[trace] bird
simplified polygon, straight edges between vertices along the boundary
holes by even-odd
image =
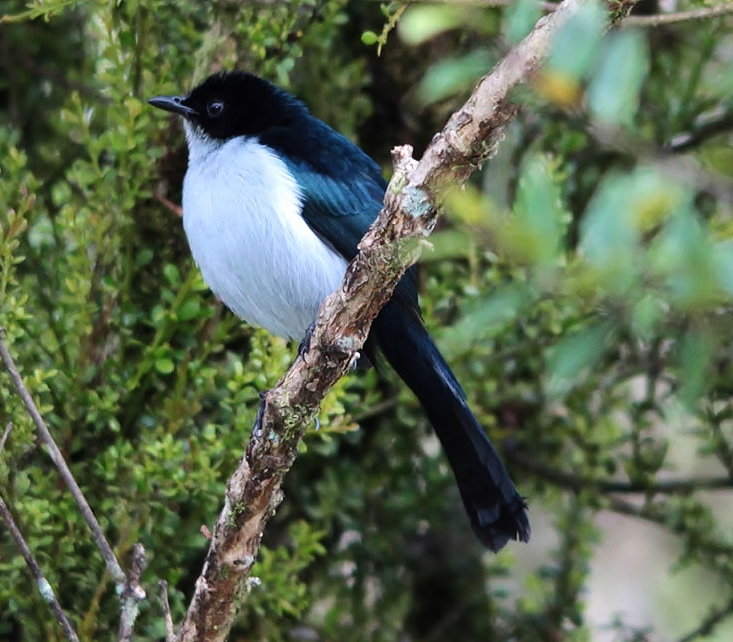
[[[235,70],[214,73],[184,96],[158,96],[147,100],[152,106],[182,116],[189,161],[182,188],[183,225],[193,258],[208,286],[231,311],[247,323],[288,339],[301,340],[315,321],[322,301],[339,287],[360,240],[380,212],[387,184],[377,163],[350,140],[310,113],[305,104],[287,91],[250,72]],[[414,266],[401,278],[391,298],[374,320],[364,347],[370,362],[380,354],[415,394],[436,433],[451,468],[474,534],[485,547],[497,553],[511,540],[529,542],[530,528],[527,504],[514,485],[501,458],[468,405],[466,395],[427,330],[419,307],[416,271]]]

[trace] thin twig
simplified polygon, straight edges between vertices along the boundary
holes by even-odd
[[[627,16],[619,21],[619,26],[628,26],[652,28],[688,22],[713,19],[733,14],[733,2],[729,2],[719,5],[677,12],[661,13],[650,15],[633,15]],[[448,4],[458,6],[496,8],[507,8],[515,4],[516,0],[443,0]],[[556,3],[541,1],[537,3],[539,10],[548,13],[554,12],[560,6]],[[434,0],[417,0],[421,3],[430,3]]]
[[[729,109],[720,108],[714,112],[699,118],[688,131],[677,134],[665,145],[665,149],[674,152],[683,152],[699,146],[711,138],[718,135],[730,132],[733,127],[733,112]]]
[[[5,343],[5,328],[0,328],[0,356],[18,392],[35,425],[41,439],[48,449],[51,458],[68,488],[90,529],[110,573],[119,587],[123,590],[127,579],[125,574],[104,534],[102,529],[93,512],[72,474],[42,417],[29,392],[25,386]]]
[[[712,530],[700,528],[677,518],[670,525],[669,512],[669,503],[664,501],[653,502],[647,501],[638,504],[613,494],[610,494],[603,498],[607,508],[616,513],[645,521],[656,525],[669,531],[674,535],[682,537],[686,547],[691,547],[690,540],[694,536],[694,547],[696,554],[704,556],[710,566],[714,567],[719,564],[719,560],[730,558],[733,547],[727,542],[721,540]],[[689,527],[694,530],[694,534],[688,532]]]
[[[4,431],[1,439],[0,437],[0,455],[4,449],[6,442],[11,431],[13,427],[12,422],[8,422]]]
[[[463,6],[468,7],[476,7],[495,8],[499,9],[509,7],[517,1],[515,0],[444,0],[443,4],[453,5],[459,7]],[[555,3],[547,1],[541,1],[537,3],[540,10],[549,13],[553,12],[557,9],[559,5]],[[417,4],[431,4],[435,0],[412,0]]]
[[[154,198],[162,204],[168,209],[172,212],[179,217],[182,217],[183,213],[181,206],[174,203],[162,194],[156,191],[154,194]]]
[[[733,615],[733,597],[725,605],[719,608],[714,608],[702,621],[696,628],[680,638],[677,642],[691,642],[696,639],[703,636],[709,636],[713,631],[717,625],[727,618]]]
[[[622,23],[625,26],[650,27],[658,27],[692,21],[712,19],[724,16],[729,14],[733,14],[733,2],[728,2],[723,4],[714,6],[684,11],[669,13],[663,13],[646,16],[630,16],[624,19]]]
[[[733,490],[733,478],[727,476],[717,477],[695,477],[679,479],[662,479],[648,484],[626,481],[604,480],[572,474],[547,465],[538,460],[512,449],[507,449],[503,452],[508,460],[537,476],[567,490],[578,491],[592,488],[600,493],[645,494],[685,494],[702,490]]]
[[[644,142],[634,137],[621,127],[598,123],[593,123],[585,127],[586,133],[592,137],[602,146],[613,151],[631,156],[655,166],[666,176],[670,179],[690,186],[703,193],[709,194],[727,203],[733,203],[733,181],[725,177],[714,174],[699,166],[697,162],[690,158],[670,151],[666,152],[653,145]]]
[[[33,576],[36,581],[42,599],[49,605],[60,624],[66,638],[70,642],[79,642],[79,639],[56,597],[52,587],[43,574],[31,551],[17,525],[7,505],[0,494],[0,515],[6,524],[11,535],[15,541]]]
[[[136,543],[133,548],[132,562],[128,582],[126,582],[124,590],[120,597],[121,602],[120,615],[120,624],[118,632],[118,642],[131,642],[134,628],[139,611],[139,603],[146,598],[146,594],[139,581],[147,563],[145,548],[140,543]]]
[[[175,634],[169,601],[168,588],[168,583],[164,580],[159,580],[159,586],[163,610],[166,632],[166,642],[174,642],[175,638]]]

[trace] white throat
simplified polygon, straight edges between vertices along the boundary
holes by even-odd
[[[301,216],[302,198],[297,182],[283,161],[270,149],[252,138],[239,137],[221,143],[205,137],[187,121],[185,126],[189,152],[189,165],[183,188],[183,224],[193,256],[210,288],[236,314],[250,324],[260,326],[277,335],[300,340],[316,316],[322,300],[337,288],[345,272],[347,261],[318,239]]]

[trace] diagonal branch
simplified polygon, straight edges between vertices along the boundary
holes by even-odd
[[[59,472],[89,527],[110,573],[118,585],[124,585],[126,577],[100,525],[65,461],[34,401],[25,385],[5,343],[5,329],[0,327],[0,356],[37,430],[39,437],[46,447],[53,462]]]
[[[37,584],[40,595],[50,607],[60,624],[64,633],[64,637],[70,642],[79,642],[79,639],[73,627],[64,612],[57,598],[51,585],[45,577],[33,555],[2,496],[0,494],[0,517],[5,523],[10,533],[17,545]]]
[[[133,548],[131,568],[129,577],[120,596],[121,607],[120,612],[120,622],[117,639],[118,642],[131,642],[133,638],[134,627],[139,611],[139,604],[146,598],[146,594],[140,583],[141,576],[147,564],[146,551],[142,544],[136,543]]]
[[[692,21],[703,20],[708,20],[733,14],[733,2],[727,2],[722,4],[676,12],[665,13],[661,13],[645,16],[630,16],[624,20],[624,26],[651,27],[658,27]]]
[[[99,523],[74,477],[24,382],[5,343],[5,328],[0,327],[0,357],[12,380],[36,428],[38,435],[46,447],[52,460],[78,507],[105,562],[107,568],[114,580],[121,603],[118,640],[125,641],[131,639],[139,604],[147,596],[139,581],[145,564],[145,550],[139,543],[134,546],[132,570],[129,579],[123,570]],[[39,584],[45,599],[50,587],[47,582],[43,585]],[[11,427],[10,423],[2,439],[2,446]]]
[[[510,99],[510,92],[533,74],[548,55],[551,38],[560,26],[588,0],[565,0],[553,14],[543,17],[528,36],[498,64],[490,74],[481,80],[465,105],[453,115],[443,130],[436,135],[420,162],[413,160],[410,146],[397,147],[393,153],[395,169],[380,216],[359,245],[360,253],[349,266],[341,288],[324,301],[306,353],[301,354],[276,387],[264,394],[253,433],[241,462],[228,482],[224,506],[214,530],[206,559],[178,637],[179,642],[226,640],[256,558],[266,523],[282,500],[281,482],[295,459],[299,441],[331,386],[349,370],[366,338],[371,323],[391,295],[400,277],[419,257],[421,242],[435,226],[442,190],[449,184],[464,183],[474,167],[493,155],[507,125],[519,109]]]

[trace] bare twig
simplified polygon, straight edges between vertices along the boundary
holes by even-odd
[[[724,133],[729,133],[733,128],[733,111],[728,108],[720,107],[714,111],[699,117],[690,129],[690,130],[676,134],[663,148],[672,152],[683,152],[701,145],[709,139]]]
[[[552,36],[563,23],[589,0],[565,0],[553,14],[543,17],[524,41],[508,54],[489,75],[482,79],[466,104],[452,116],[445,128],[436,135],[419,163],[412,159],[412,147],[397,147],[393,153],[395,172],[386,191],[384,209],[359,246],[360,253],[348,268],[341,288],[324,302],[308,346],[274,389],[265,394],[246,453],[227,485],[225,504],[214,529],[207,557],[177,639],[181,642],[222,642],[227,636],[259,549],[264,528],[282,499],[281,482],[296,457],[298,442],[317,413],[321,401],[332,385],[348,371],[368,334],[370,324],[391,295],[402,274],[419,257],[421,242],[435,226],[439,204],[446,185],[463,183],[476,166],[493,156],[507,126],[520,107],[509,98],[512,90],[532,76],[548,54]]]
[[[139,610],[139,603],[146,598],[146,594],[139,581],[147,563],[145,550],[142,544],[138,543],[133,548],[132,563],[128,581],[120,597],[121,602],[120,615],[120,625],[118,631],[118,642],[131,642],[134,626]]]
[[[108,570],[122,591],[127,579],[92,510],[72,474],[22,379],[9,352],[5,343],[5,329],[0,327],[0,356],[23,402],[37,429],[39,436],[48,449],[51,458],[68,488],[91,531],[94,539],[103,557]]]
[[[726,619],[733,615],[733,597],[728,602],[721,607],[711,609],[709,613],[697,627],[679,639],[677,642],[692,642],[701,637],[707,637],[711,635],[716,627]]]
[[[510,6],[517,1],[515,0],[446,0],[445,4],[460,6],[480,6],[490,8],[505,8]],[[539,1],[537,4],[541,10],[548,13],[556,10],[560,6],[556,3],[547,1]],[[434,0],[416,0],[420,3],[429,4]]]
[[[528,456],[515,450],[508,448],[503,451],[508,460],[541,478],[567,490],[579,491],[593,488],[602,493],[643,494],[647,495],[662,494],[660,495],[685,494],[697,491],[729,490],[733,489],[733,478],[728,476],[714,477],[695,477],[680,479],[660,479],[647,484],[628,481],[605,480],[582,476],[560,470],[556,467],[545,464],[537,459]]]
[[[11,431],[13,427],[12,422],[8,422],[1,438],[0,439],[0,455],[4,449],[6,442]]]
[[[729,203],[733,202],[733,181],[721,175],[717,175],[701,167],[695,160],[676,153],[678,150],[661,151],[657,146],[646,143],[632,136],[621,127],[596,123],[586,127],[586,132],[607,149],[632,156],[639,160],[644,160],[655,166],[667,177],[683,184],[689,185],[703,193],[710,194],[716,198]]]
[[[162,204],[168,209],[172,212],[179,217],[182,217],[183,213],[181,206],[174,203],[162,194],[157,191],[154,194],[154,198]]]
[[[637,502],[629,501],[617,495],[609,494],[603,498],[607,508],[613,512],[655,524],[666,529],[675,535],[680,535],[689,541],[690,533],[685,530],[696,526],[683,526],[684,522],[678,519],[673,520],[674,524],[670,523],[667,500]],[[719,563],[719,559],[728,559],[731,555],[732,546],[726,541],[721,540],[715,532],[709,529],[699,529],[695,534],[695,548],[700,554],[704,555],[712,566]]]
[[[7,505],[0,494],[0,515],[6,524],[11,535],[15,541],[32,574],[36,581],[41,597],[49,605],[62,628],[66,639],[70,642],[78,642],[79,639],[56,597],[52,587],[43,574],[31,551],[17,525]]]
[[[5,343],[5,328],[0,328],[0,356],[21,398],[35,425],[40,438],[47,448],[50,456],[76,503],[89,528],[106,564],[107,569],[115,580],[121,601],[121,613],[118,640],[126,642],[132,639],[134,623],[137,617],[139,602],[145,599],[145,592],[140,585],[140,577],[145,565],[145,550],[141,544],[136,544],[133,549],[133,561],[129,580],[122,569],[93,512],[72,474],[21,377]],[[0,453],[12,425],[8,423],[0,445]]]
[[[652,28],[688,22],[713,19],[733,14],[733,2],[727,2],[719,5],[683,11],[662,13],[651,15],[632,15],[624,17],[619,21],[619,25]],[[507,8],[514,4],[517,0],[444,0],[444,3],[459,6],[478,6],[490,8]],[[560,6],[556,3],[545,1],[538,1],[538,6],[541,11],[551,13]],[[419,2],[430,3],[435,0],[418,0]]]
[[[623,26],[655,27],[699,20],[704,20],[716,18],[731,14],[733,14],[733,2],[728,2],[719,5],[684,11],[669,13],[663,13],[646,16],[629,16],[623,20]]]
[[[168,583],[164,580],[159,580],[159,586],[166,630],[166,642],[174,642],[175,638],[175,633],[172,618],[168,593]]]

